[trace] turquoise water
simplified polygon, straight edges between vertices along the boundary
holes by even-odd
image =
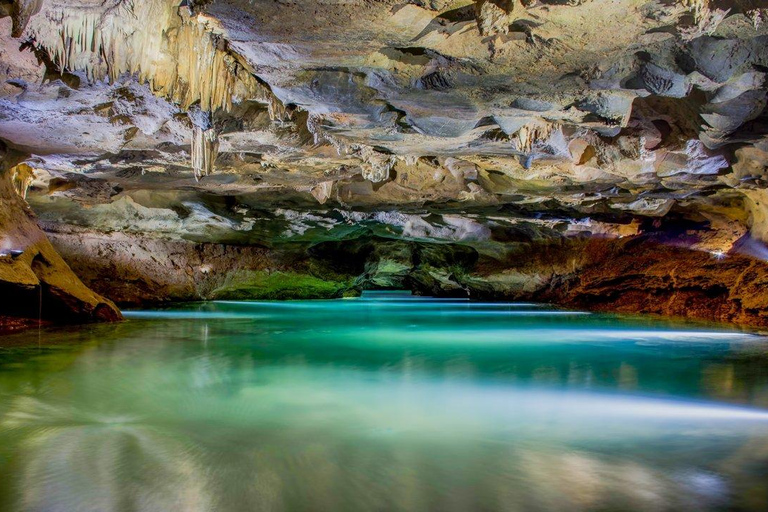
[[[362,299],[302,302],[215,302],[174,309],[128,313],[125,323],[32,332],[0,338],[0,510],[47,511],[280,511],[311,511],[768,510],[768,340],[760,336],[716,327],[553,310],[545,306],[420,299],[382,293]]]

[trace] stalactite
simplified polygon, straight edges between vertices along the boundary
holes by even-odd
[[[397,160],[396,156],[390,155],[377,151],[368,145],[356,143],[347,143],[340,138],[330,134],[323,128],[323,117],[317,114],[309,113],[306,125],[308,130],[314,137],[314,143],[318,144],[324,141],[332,145],[339,155],[352,153],[362,160],[361,169],[362,177],[374,183],[385,181],[389,178],[390,173]],[[410,160],[415,164],[417,156]]]
[[[290,117],[288,113],[284,104],[270,91],[267,98],[268,113],[271,121],[288,121]]]
[[[56,1],[46,3],[40,13],[30,20],[26,34],[50,55],[54,63],[63,70],[84,72],[91,81],[106,79],[114,82],[125,73],[136,74],[141,82],[148,83],[153,91],[186,109],[197,103],[204,110],[212,112],[218,109],[230,110],[233,102],[250,99],[267,103],[273,118],[285,117],[285,108],[268,86],[257,79],[240,56],[230,50],[227,41],[208,24],[204,16],[191,14],[189,9],[178,7],[179,1],[161,0],[145,0],[133,3],[128,11],[103,4],[99,7],[75,8]],[[57,32],[52,26],[60,27]]]
[[[389,175],[396,162],[396,157],[379,152],[368,146],[361,145],[358,154],[363,161],[362,170],[362,174],[364,178],[374,183],[385,181],[389,179]]]
[[[526,154],[530,153],[533,147],[537,142],[548,139],[552,133],[558,127],[554,124],[548,123],[531,123],[520,128],[514,135],[515,149],[520,152]]]
[[[14,189],[22,198],[26,199],[28,190],[34,179],[34,169],[27,164],[22,163],[13,167],[10,171]]]
[[[327,134],[324,134],[324,137],[336,150],[338,156],[346,155],[354,151],[357,146],[348,144],[346,142],[335,136]]]
[[[13,4],[11,14],[13,24],[12,31],[12,37],[20,37],[24,31],[30,18],[40,10],[43,0],[16,0]]]
[[[680,28],[681,39],[685,41],[691,41],[704,35],[712,35],[731,10],[730,9],[724,10],[710,7],[709,0],[683,0],[681,4],[692,12],[695,22],[694,26]]]
[[[322,130],[321,132],[322,117],[316,114],[310,112],[307,117],[306,125],[307,129],[313,136],[314,145],[318,145],[323,137]]]
[[[307,130],[314,136],[314,144],[318,145],[325,142],[334,147],[339,156],[358,152],[362,149],[363,145],[357,144],[351,144],[344,141],[341,138],[331,134],[323,128],[323,116],[319,114],[309,113],[306,123]]]
[[[175,0],[146,0],[123,7],[121,2],[102,2],[100,7],[75,8],[54,0],[46,4],[39,15],[30,20],[27,33],[39,47],[49,54],[53,62],[62,70],[83,71],[91,82],[106,79],[115,82],[125,73],[136,74],[142,83],[147,83],[154,93],[175,103],[187,111],[192,106],[208,113],[221,109],[227,111],[236,103],[247,99],[266,103],[272,120],[284,121],[289,117],[284,105],[273,93],[269,86],[251,73],[243,59],[229,48],[228,42],[210,26],[206,18]],[[192,165],[197,179],[212,172],[218,149],[218,135],[211,127],[199,125],[194,129],[192,147]]]
[[[695,22],[698,23],[704,18],[709,10],[709,0],[681,0],[681,5],[686,8],[690,10],[694,16]]]
[[[191,151],[192,162],[195,178],[198,182],[204,176],[208,176],[213,173],[215,161],[218,155],[219,144],[218,135],[214,128],[205,129],[195,126],[193,129],[192,146]]]

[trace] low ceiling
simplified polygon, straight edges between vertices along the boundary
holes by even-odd
[[[766,111],[768,59],[768,1],[548,0],[411,1],[119,0],[4,0],[0,10],[0,140],[25,155],[34,178],[28,200],[43,221],[100,230],[128,230],[169,237],[249,243],[345,237],[362,226],[388,235],[440,240],[503,241],[513,233],[623,235],[649,229],[686,229],[698,232],[694,245],[710,250],[725,250],[746,233],[768,241],[768,118]]]

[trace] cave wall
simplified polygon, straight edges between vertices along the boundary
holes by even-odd
[[[578,308],[658,313],[763,325],[764,254],[740,255],[738,243],[745,239],[768,241],[768,29],[768,1],[580,1],[342,2],[330,9],[322,2],[59,0],[0,0],[0,141],[27,157],[29,202],[56,249],[89,287],[125,306],[218,298],[251,299],[320,298],[354,295],[367,288],[407,288],[423,294],[548,301]],[[42,240],[39,257],[28,251],[4,263],[11,288],[29,295],[40,278],[78,282],[57,258]],[[32,316],[32,299],[6,300],[5,306]],[[679,225],[694,233],[682,242],[674,240]],[[11,217],[27,204],[5,204]],[[29,223],[27,236],[46,238]],[[43,309],[54,313],[61,297]]]
[[[768,262],[743,254],[716,255],[675,245],[649,234],[613,239],[581,238],[511,242],[503,256],[493,256],[468,244],[381,238],[370,234],[344,240],[309,243],[282,244],[274,247],[216,244],[154,238],[123,233],[97,233],[71,228],[48,233],[52,243],[88,286],[125,306],[149,306],[176,301],[215,299],[230,300],[335,298],[358,295],[364,289],[409,289],[418,294],[447,297],[469,297],[474,299],[542,301],[572,308],[627,313],[647,313],[756,326],[768,326]]]
[[[216,298],[219,291],[239,275],[242,282],[246,272],[285,272],[290,271],[307,273],[306,263],[300,256],[289,251],[273,251],[260,246],[241,246],[212,243],[197,243],[185,240],[155,238],[137,234],[115,232],[105,233],[60,226],[48,231],[48,236],[59,252],[72,268],[89,286],[123,306],[134,306]],[[287,293],[282,298],[292,298]]]
[[[30,324],[24,319],[39,319],[69,322],[110,321],[121,319],[121,314],[113,303],[88,289],[74,273],[52,246],[45,234],[38,226],[34,215],[18,191],[23,191],[24,183],[15,182],[11,164],[15,162],[12,155],[4,159],[0,171],[0,330]]]
[[[755,326],[768,326],[768,262],[742,254],[721,255],[663,244],[651,238],[639,237],[619,240],[592,240],[582,246],[581,258],[584,263],[577,271],[555,276],[533,297],[539,300],[553,302],[567,307],[619,313],[645,313]]]

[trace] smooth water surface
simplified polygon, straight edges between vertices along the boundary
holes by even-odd
[[[364,299],[294,302],[216,302],[175,309],[128,313],[127,323],[45,331],[0,337],[0,510],[45,511],[313,511],[768,510],[768,340],[760,336],[714,327],[552,310],[542,305],[433,300],[378,293]]]

